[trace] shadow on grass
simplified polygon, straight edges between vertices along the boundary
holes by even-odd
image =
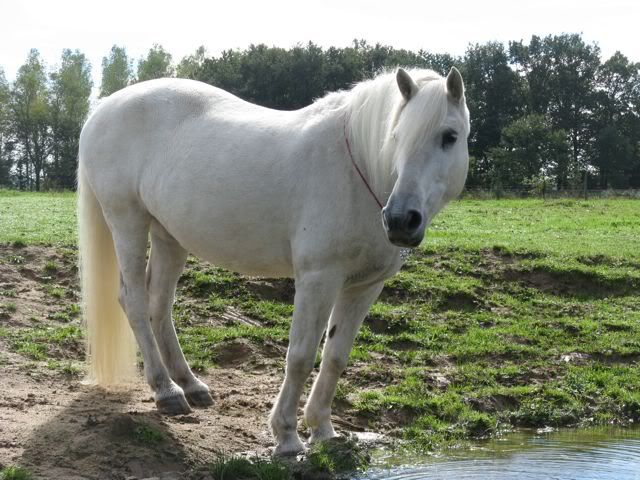
[[[507,281],[514,281],[536,289],[544,293],[565,297],[571,297],[585,300],[634,295],[640,293],[640,286],[637,280],[627,277],[607,277],[594,272],[589,272],[576,269],[556,269],[546,266],[537,266],[530,269],[522,270],[510,269],[504,270],[503,279]]]

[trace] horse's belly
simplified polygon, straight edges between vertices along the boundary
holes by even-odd
[[[285,225],[280,221],[267,222],[254,219],[245,219],[241,222],[225,219],[226,215],[219,216],[215,207],[206,212],[198,210],[176,214],[169,211],[158,212],[154,215],[168,233],[172,236],[189,252],[213,264],[245,275],[277,277],[289,277],[293,275],[290,244]]]
[[[204,244],[194,241],[192,247],[187,249],[200,258],[213,264],[241,274],[252,276],[277,277],[293,277],[293,268],[289,256],[284,253],[285,244],[275,245],[271,243],[267,245],[258,245],[247,242],[234,242],[231,246],[228,239],[220,239],[212,238],[211,242]]]

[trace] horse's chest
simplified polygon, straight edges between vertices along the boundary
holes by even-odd
[[[382,281],[394,275],[401,267],[403,261],[400,255],[396,253],[382,257],[369,257],[364,262],[357,264],[347,276],[346,281],[347,285],[352,286],[377,282]]]

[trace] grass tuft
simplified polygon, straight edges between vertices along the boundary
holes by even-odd
[[[291,468],[286,464],[276,458],[262,459],[264,458],[254,458],[250,459],[231,455],[227,455],[220,453],[215,460],[208,465],[207,470],[214,480],[289,480],[294,478]]]
[[[22,467],[16,466],[9,466],[0,470],[0,480],[30,480],[33,478],[30,472]]]
[[[136,442],[142,445],[150,446],[154,446],[163,443],[166,439],[165,434],[157,429],[153,426],[149,424],[145,423],[139,423],[135,428],[133,432],[134,438]]]

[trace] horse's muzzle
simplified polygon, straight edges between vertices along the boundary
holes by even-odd
[[[423,215],[418,211],[413,209],[409,209],[405,211],[395,211],[386,206],[382,211],[383,224],[385,228],[390,242],[396,246],[405,247],[416,247],[421,243],[424,237],[425,225]]]

